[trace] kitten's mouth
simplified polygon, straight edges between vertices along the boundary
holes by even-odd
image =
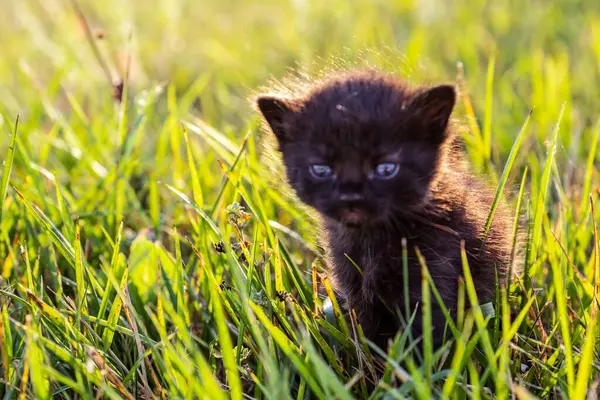
[[[368,217],[366,213],[362,210],[354,208],[344,209],[341,214],[341,222],[348,226],[358,226],[363,224],[367,221]]]

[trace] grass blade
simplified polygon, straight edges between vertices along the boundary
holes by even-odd
[[[306,363],[300,356],[300,350],[289,341],[285,334],[271,323],[260,307],[250,302],[251,307],[258,319],[265,327],[269,333],[273,338],[279,347],[293,363],[298,371],[302,376],[310,387],[315,395],[320,399],[324,399],[325,395],[319,386],[309,368],[307,368]]]
[[[26,349],[28,370],[31,377],[31,382],[36,399],[50,399],[50,391],[49,382],[42,368],[44,364],[44,359],[42,350],[37,339],[37,335],[34,336],[33,332],[37,330],[36,324],[32,323],[32,317],[28,316],[28,325],[32,325],[32,330],[29,331],[27,335],[27,351]],[[24,383],[28,380],[24,379]]]
[[[489,166],[491,162],[492,142],[492,112],[494,88],[493,83],[494,81],[495,57],[493,54],[489,57],[486,84],[485,110],[482,137],[483,135],[483,143],[485,151],[485,157]]]
[[[110,348],[119,318],[121,311],[122,305],[123,303],[119,294],[116,294],[112,304],[111,309],[107,321],[107,325],[104,329],[102,336],[102,339],[104,351],[106,351]],[[128,271],[129,270],[125,269],[122,276],[120,286],[120,290],[124,291],[127,284],[128,275]]]
[[[77,317],[77,324],[80,330],[81,328],[81,315],[86,313],[87,309],[86,300],[86,283],[84,279],[84,267],[81,248],[80,241],[80,227],[79,223],[76,223],[75,242],[75,270],[77,290],[77,301],[76,305]]]
[[[9,182],[13,164],[16,146],[16,140],[18,131],[19,119],[19,115],[17,115],[14,126],[14,131],[11,137],[10,142],[6,156],[3,163],[3,170],[1,183],[0,190],[0,226],[2,226],[2,222],[4,205],[8,189]]]
[[[515,159],[520,147],[523,137],[530,120],[533,110],[531,110],[528,115],[517,137],[514,142],[507,160],[494,196],[493,202],[485,224],[484,238],[486,238],[491,227],[494,215],[501,198]]]
[[[487,330],[487,324],[483,316],[479,303],[468,261],[466,252],[464,246],[464,242],[461,242],[461,251],[466,290],[472,309],[474,319],[481,337],[484,353],[489,363],[488,367],[494,374],[497,372],[496,359],[494,353],[490,336]]]
[[[235,361],[234,353],[231,338],[227,324],[225,315],[219,294],[213,285],[211,285],[211,300],[213,307],[213,314],[215,318],[217,327],[223,360],[226,370],[227,379],[232,400],[233,399],[242,399],[242,387],[241,382]]]
[[[592,212],[594,229],[594,257],[595,263],[594,286],[594,296],[592,302],[590,315],[588,319],[588,325],[586,331],[584,345],[578,366],[577,377],[571,398],[579,400],[587,399],[587,390],[588,384],[592,371],[594,359],[596,343],[596,334],[598,319],[598,292],[600,277],[600,252],[599,247],[600,245],[593,199],[590,197],[590,201]]]
[[[539,186],[539,192],[537,193],[534,213],[532,239],[529,262],[532,266],[528,274],[532,277],[536,275],[537,269],[539,264],[534,264],[540,244],[542,231],[544,214],[546,210],[546,203],[551,175],[552,165],[554,161],[558,138],[559,129],[563,116],[565,105],[563,105],[559,114],[559,116],[553,131],[550,146],[548,150],[543,172]]]

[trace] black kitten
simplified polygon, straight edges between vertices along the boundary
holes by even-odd
[[[450,127],[449,120],[457,94],[452,86],[444,85],[431,88],[412,88],[393,76],[375,71],[355,71],[334,76],[310,88],[306,93],[289,98],[278,95],[258,96],[257,105],[275,135],[285,165],[288,180],[301,200],[318,211],[323,222],[328,255],[337,288],[357,314],[366,335],[383,349],[401,326],[396,309],[404,310],[402,259],[403,239],[407,242],[409,301],[412,310],[421,300],[421,268],[416,249],[421,252],[441,296],[454,316],[457,303],[458,281],[462,275],[461,244],[463,240],[479,299],[482,303],[493,299],[496,274],[502,279],[506,274],[511,252],[509,217],[502,206],[497,210],[486,241],[483,237],[485,223],[492,201],[492,190],[465,171],[460,140]],[[446,320],[434,299],[432,307],[434,345],[441,345]],[[413,326],[413,336],[422,334],[422,319],[419,314]],[[349,258],[363,270],[358,270]]]

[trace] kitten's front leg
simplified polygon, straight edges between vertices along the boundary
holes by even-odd
[[[365,303],[371,305],[374,303],[377,297],[379,283],[378,278],[374,272],[375,271],[364,271],[361,286],[361,295]]]

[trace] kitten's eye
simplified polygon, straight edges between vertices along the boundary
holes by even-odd
[[[327,179],[333,177],[334,174],[333,171],[329,166],[321,164],[315,164],[310,166],[310,171],[313,176],[314,177],[318,179]]]
[[[390,179],[397,175],[399,169],[399,165],[394,163],[383,163],[379,164],[375,167],[374,174],[375,177],[381,179]]]

